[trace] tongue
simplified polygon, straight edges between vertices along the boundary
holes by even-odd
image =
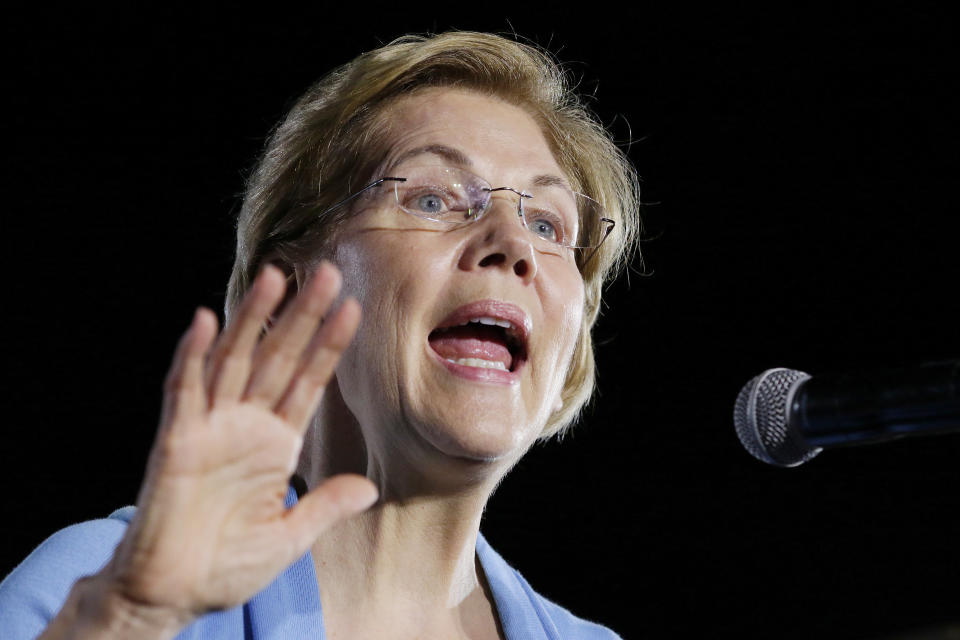
[[[512,363],[512,357],[506,344],[506,339],[501,329],[485,325],[468,324],[468,325],[433,331],[429,338],[430,345],[438,354],[447,359],[454,360],[465,358],[475,358],[494,362],[499,361],[510,371]]]

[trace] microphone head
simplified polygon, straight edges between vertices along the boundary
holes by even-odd
[[[734,423],[738,437],[749,453],[758,459],[769,464],[786,467],[797,466],[817,455],[822,449],[809,447],[797,429],[791,429],[789,423],[790,410],[794,393],[811,376],[804,372],[785,368],[775,368],[768,370],[753,378],[742,388],[737,397],[734,410]]]

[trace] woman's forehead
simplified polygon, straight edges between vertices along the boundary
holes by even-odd
[[[534,176],[553,176],[563,179],[563,174],[538,124],[530,114],[518,107],[501,99],[462,89],[429,89],[399,100],[384,113],[390,132],[390,141],[381,168],[385,170],[416,164],[446,164],[479,173],[493,174],[488,179],[510,176],[532,180]]]

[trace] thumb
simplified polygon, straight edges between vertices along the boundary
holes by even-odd
[[[324,531],[341,521],[363,512],[375,503],[379,496],[376,486],[365,477],[357,474],[339,474],[328,479],[305,495],[296,506],[286,512],[285,517],[289,534],[294,546],[295,557],[302,555]]]

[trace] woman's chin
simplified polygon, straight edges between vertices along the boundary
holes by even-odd
[[[473,464],[485,465],[511,464],[525,452],[531,441],[529,429],[518,429],[516,425],[506,423],[501,416],[488,420],[477,420],[475,416],[470,419],[452,423],[447,421],[439,422],[430,422],[424,429],[424,436],[436,451],[449,458]]]

